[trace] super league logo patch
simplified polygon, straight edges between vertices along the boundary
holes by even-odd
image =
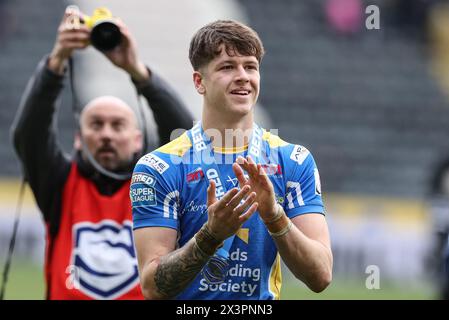
[[[125,221],[123,225],[111,220],[104,220],[96,224],[87,222],[79,223],[73,226],[74,242],[74,249],[72,253],[72,263],[77,271],[78,282],[77,289],[93,299],[114,299],[128,292],[138,284],[138,270],[132,235],[132,225],[131,221]]]
[[[133,207],[137,207],[154,206],[157,204],[156,199],[156,194],[155,185],[156,181],[155,177],[147,173],[137,172],[132,175],[130,190],[130,197]]]

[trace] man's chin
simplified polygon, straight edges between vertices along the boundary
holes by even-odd
[[[103,168],[110,171],[115,171],[119,168],[119,164],[117,160],[110,157],[103,157],[101,156],[96,159],[96,160],[100,165]]]
[[[255,102],[251,99],[245,98],[247,99],[234,99],[231,103],[232,109],[237,110],[235,111],[239,110],[242,112],[246,111],[247,112],[251,111],[253,107],[255,104]]]
[[[245,116],[251,113],[253,109],[253,107],[252,105],[244,104],[246,105],[240,104],[238,105],[236,105],[232,106],[232,110],[231,111],[234,115],[242,117],[243,116]]]
[[[98,161],[99,164],[105,169],[109,171],[118,173],[123,172],[128,172],[130,169],[132,172],[133,165],[132,161]]]
[[[100,165],[105,169],[109,171],[116,172],[114,171],[118,171],[118,165],[114,163],[114,164],[109,163],[107,162],[108,163],[103,163],[99,162]]]

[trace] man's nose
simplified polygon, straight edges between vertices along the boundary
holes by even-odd
[[[239,66],[237,69],[236,81],[241,82],[245,82],[243,83],[249,82],[249,76],[247,71],[244,66]]]
[[[100,130],[100,138],[103,139],[108,139],[108,140],[112,139],[114,135],[114,131],[110,125],[105,125],[102,128],[101,132]]]

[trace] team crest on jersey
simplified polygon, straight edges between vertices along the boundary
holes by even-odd
[[[284,200],[285,201],[283,196],[279,194],[275,193],[277,194],[275,194],[276,202],[282,206],[284,204]]]
[[[72,253],[72,262],[77,272],[77,289],[93,299],[114,299],[119,297],[126,293],[136,286],[139,283],[137,262],[135,254],[132,233],[132,222],[128,220],[121,224],[111,220],[104,220],[98,223],[83,222],[74,225],[73,229],[74,239],[74,249]]]

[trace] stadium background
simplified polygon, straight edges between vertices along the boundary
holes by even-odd
[[[429,194],[432,178],[439,163],[449,158],[449,79],[447,47],[449,15],[443,1],[290,0],[274,1],[247,0],[127,1],[112,1],[0,0],[0,241],[0,261],[3,267],[13,223],[13,217],[19,189],[20,167],[10,142],[9,129],[27,81],[39,60],[51,50],[60,19],[66,5],[75,4],[90,15],[96,7],[104,5],[128,24],[136,38],[142,59],[169,80],[198,118],[202,104],[191,83],[191,69],[187,56],[189,39],[200,26],[215,19],[232,18],[246,22],[257,30],[264,43],[267,53],[262,65],[262,89],[257,110],[257,118],[267,128],[278,129],[281,137],[288,141],[306,146],[313,152],[320,170],[334,255],[334,282],[323,294],[310,293],[284,267],[282,299],[432,299],[437,297],[436,283],[431,266],[434,223]],[[29,189],[25,201],[6,299],[42,299],[44,295],[42,266],[44,247],[44,228]],[[113,67],[94,49],[75,55],[76,85],[82,102],[101,94],[115,94],[133,105],[137,104],[135,94],[126,75]],[[71,112],[71,97],[67,87],[62,98],[59,116],[60,143],[68,152],[71,148],[74,124]],[[380,30],[367,30],[365,8],[372,3],[380,8]],[[367,269],[372,264],[380,269],[380,289],[366,289]]]

